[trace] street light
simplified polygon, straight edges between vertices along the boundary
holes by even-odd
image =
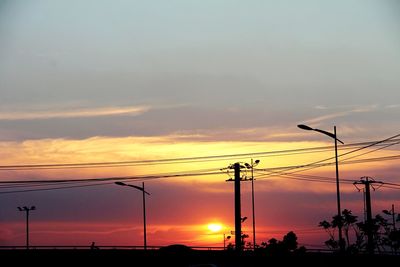
[[[252,158],[251,160],[251,165],[247,163],[245,163],[245,165],[247,168],[251,168],[251,176],[252,194],[252,218],[253,236],[253,250],[255,250],[256,242],[255,223],[255,209],[254,190],[254,173],[253,168],[260,163],[260,160],[255,160],[254,163]]]
[[[145,192],[144,182],[142,182],[142,187],[137,186],[129,184],[127,184],[123,182],[115,182],[116,185],[125,186],[131,187],[139,190],[142,191],[143,195],[143,218],[144,236],[144,250],[147,250],[147,243],[146,224],[146,216],[145,199],[145,194],[149,195],[151,194],[146,191]]]
[[[29,249],[29,217],[30,211],[36,210],[36,208],[35,206],[31,206],[30,208],[26,206],[22,207],[18,207],[18,210],[21,211],[25,211],[26,213],[26,249]]]
[[[312,128],[306,125],[300,124],[301,125],[297,125],[300,129],[319,132],[328,136],[334,139],[335,140],[334,145],[335,143],[335,153],[336,173],[336,185],[337,205],[337,215],[339,220],[340,220],[338,225],[339,239],[339,243],[340,249],[343,253],[344,251],[344,247],[342,235],[342,228],[341,215],[340,198],[339,179],[338,158],[337,148],[337,144],[338,140],[341,144],[345,144],[342,141],[337,138],[336,130],[336,126],[334,126],[334,133],[331,133],[323,130],[317,129]]]

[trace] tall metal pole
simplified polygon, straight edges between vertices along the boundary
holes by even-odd
[[[124,182],[118,181],[114,183],[121,186],[127,186],[132,187],[141,191],[142,191],[142,195],[143,211],[143,217],[144,239],[144,250],[147,250],[147,241],[146,222],[146,213],[145,198],[145,194],[146,194],[150,195],[151,194],[145,191],[144,182],[142,182],[142,187],[136,186],[137,185],[125,184]]]
[[[145,198],[145,191],[144,182],[142,182],[142,187],[143,191],[142,189],[143,197],[143,215],[144,231],[144,250],[147,250],[147,240],[146,223],[146,215]]]
[[[371,205],[370,186],[370,182],[368,179],[368,177],[366,177],[365,185],[366,199],[367,220],[367,236],[368,240],[367,245],[367,249],[370,254],[373,254],[374,250],[373,234],[372,229],[373,225],[372,224],[372,210]]]
[[[26,214],[26,249],[29,249],[29,214],[30,210],[28,207],[26,210],[25,208]]]
[[[338,225],[339,239],[339,243],[340,251],[343,252],[344,252],[345,248],[344,239],[343,241],[342,232],[342,227],[341,212],[340,197],[339,178],[338,158],[337,145],[337,141],[336,126],[334,126],[335,153],[336,173],[336,184],[337,204],[337,215],[339,220],[340,220]]]
[[[253,159],[251,159],[251,171],[252,179],[251,177],[252,193],[252,214],[253,238],[253,248],[254,252],[256,248],[256,240],[255,223],[255,208],[254,191],[254,173],[253,169],[254,167],[253,163]]]
[[[240,163],[235,163],[234,166],[235,179],[234,182],[235,208],[235,240],[236,250],[238,254],[242,251],[241,236],[241,203],[240,182]]]

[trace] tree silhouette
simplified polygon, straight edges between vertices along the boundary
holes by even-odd
[[[335,239],[334,234],[334,229],[333,225],[329,222],[325,220],[323,221],[321,221],[318,226],[323,228],[328,234],[329,236],[329,238],[326,242],[325,240],[325,245],[329,248],[335,249],[339,248],[338,243]]]
[[[355,230],[355,224],[357,221],[357,216],[352,215],[352,212],[349,210],[345,209],[342,211],[343,221],[343,229],[344,231],[347,244],[349,247],[350,242],[349,235],[349,229],[352,228]]]
[[[296,234],[292,231],[289,231],[283,238],[283,239],[282,243],[286,250],[292,251],[296,250],[298,245],[297,238]]]
[[[293,231],[289,231],[285,236],[284,235],[282,241],[280,241],[274,238],[269,239],[268,242],[262,242],[260,248],[258,249],[263,251],[267,254],[271,255],[295,253],[304,253],[306,249],[303,247],[298,248],[297,236],[296,235]]]
[[[340,218],[337,216],[333,216],[331,222],[324,220],[320,222],[318,226],[323,228],[328,233],[329,238],[324,244],[329,248],[335,250],[339,249],[339,241],[335,239],[335,232],[341,222],[345,237],[345,245],[347,253],[357,253],[366,248],[366,237],[369,229],[367,222],[357,222],[357,216],[353,215],[351,210],[344,209]],[[371,228],[373,239],[374,248],[379,252],[386,252],[390,249],[395,254],[400,248],[400,230],[397,230],[395,224],[389,222],[384,216],[387,215],[394,216],[388,211],[383,209],[383,215],[378,214],[373,218],[371,223],[372,227]],[[397,221],[400,221],[400,216],[397,216]],[[350,238],[352,232],[355,238]],[[351,239],[356,240],[352,243],[351,243]]]

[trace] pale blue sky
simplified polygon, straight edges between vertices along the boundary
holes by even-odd
[[[395,128],[396,119],[400,114],[400,8],[396,1],[360,0],[338,1],[60,1],[2,1],[0,6],[0,110],[4,114],[0,119],[0,140],[54,137],[84,138],[99,135],[123,136],[132,135],[157,135],[177,132],[208,131],[224,128],[274,128],[286,131],[298,122],[333,114],[331,119],[315,121],[329,128],[333,124],[362,129],[356,134],[367,134],[367,125],[377,123],[376,127],[385,128],[389,135]],[[145,106],[150,108],[144,114],[82,117],[21,119],[22,115],[15,119],[15,113],[53,112],[132,106]],[[233,116],[240,121],[239,127]]]

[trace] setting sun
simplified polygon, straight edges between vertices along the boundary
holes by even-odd
[[[210,223],[212,224],[208,224],[207,227],[211,232],[218,232],[222,229],[222,225],[217,223]]]

